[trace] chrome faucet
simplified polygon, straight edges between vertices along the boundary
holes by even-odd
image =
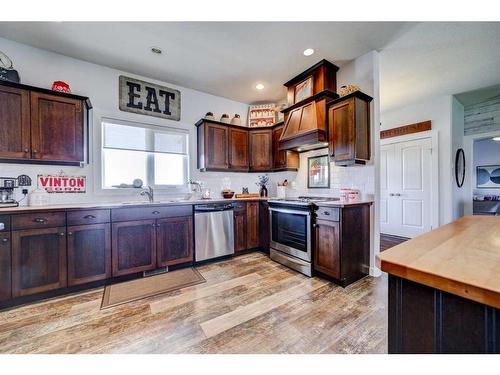
[[[154,202],[154,193],[153,188],[149,187],[151,186],[147,186],[143,188],[148,190],[142,190],[140,194],[142,196],[147,196],[150,204]]]

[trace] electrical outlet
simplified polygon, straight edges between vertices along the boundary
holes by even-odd
[[[22,193],[23,195],[27,195],[28,193],[28,189],[22,189]]]

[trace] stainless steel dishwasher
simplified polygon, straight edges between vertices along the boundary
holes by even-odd
[[[216,258],[228,255],[234,254],[234,234],[233,211],[233,205],[230,203],[213,203],[209,204],[195,205],[194,209],[195,213],[195,261],[201,261]]]

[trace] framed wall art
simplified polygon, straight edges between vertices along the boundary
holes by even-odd
[[[330,188],[330,166],[329,159],[328,155],[324,155],[320,156],[308,157],[308,188]]]
[[[294,90],[294,103],[297,103],[313,95],[313,78],[314,77],[310,76],[296,85]]]
[[[476,166],[476,184],[477,188],[500,188],[500,165],[490,165],[486,166]]]

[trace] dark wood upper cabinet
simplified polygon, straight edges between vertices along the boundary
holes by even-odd
[[[70,94],[54,92],[50,90],[19,84],[7,82],[0,82],[0,161],[7,162],[46,164],[77,165],[85,161],[87,148],[86,139],[88,124],[88,110],[92,107],[88,98]]]
[[[250,249],[256,248],[260,246],[259,233],[259,202],[247,202],[246,213],[246,221],[247,231],[246,235],[247,239],[247,248]]]
[[[234,214],[233,212],[234,218],[234,240],[235,252],[243,251],[247,249],[247,224],[246,203],[243,202],[235,204]]]
[[[371,158],[370,115],[370,101],[373,99],[360,91],[357,91],[339,99],[329,102],[328,114],[329,136],[329,152],[336,165],[348,165],[356,163],[363,163]]]
[[[111,234],[110,223],[106,224],[98,224],[88,225],[68,226],[67,238],[68,274],[68,286],[78,285],[86,283],[105,279],[111,277]]]
[[[272,129],[261,129],[257,130],[251,129],[249,133],[250,161],[250,171],[268,171],[273,168],[272,151]]]
[[[156,268],[156,220],[142,220],[140,221],[130,221],[115,223],[112,224],[112,277],[136,273]]]
[[[272,129],[272,139],[273,161],[273,170],[277,171],[284,170],[296,171],[299,167],[299,152],[287,150],[285,151],[280,150],[280,146],[279,143],[283,129],[283,125],[276,127]]]
[[[12,233],[12,293],[13,297],[19,297],[66,287],[67,283],[66,254],[66,227],[54,227],[56,228],[33,229],[14,231]]]
[[[248,171],[249,167],[249,132],[247,129],[229,128],[229,169],[236,171]]]
[[[21,89],[0,85],[0,158],[16,158],[23,159],[30,158],[31,154],[30,127],[30,105],[29,92]]]
[[[36,159],[54,161],[84,161],[84,121],[82,101],[78,100],[35,92],[31,92],[31,120],[32,158]]]
[[[193,228],[193,220],[192,216],[186,216],[182,217],[174,217],[157,220],[157,266],[161,267],[190,262],[194,261]]]
[[[9,232],[0,232],[0,302],[8,300],[12,297],[11,282],[11,241]]]
[[[227,126],[203,121],[198,123],[197,122],[198,140],[198,168],[204,170],[227,170],[229,167],[229,131]]]

